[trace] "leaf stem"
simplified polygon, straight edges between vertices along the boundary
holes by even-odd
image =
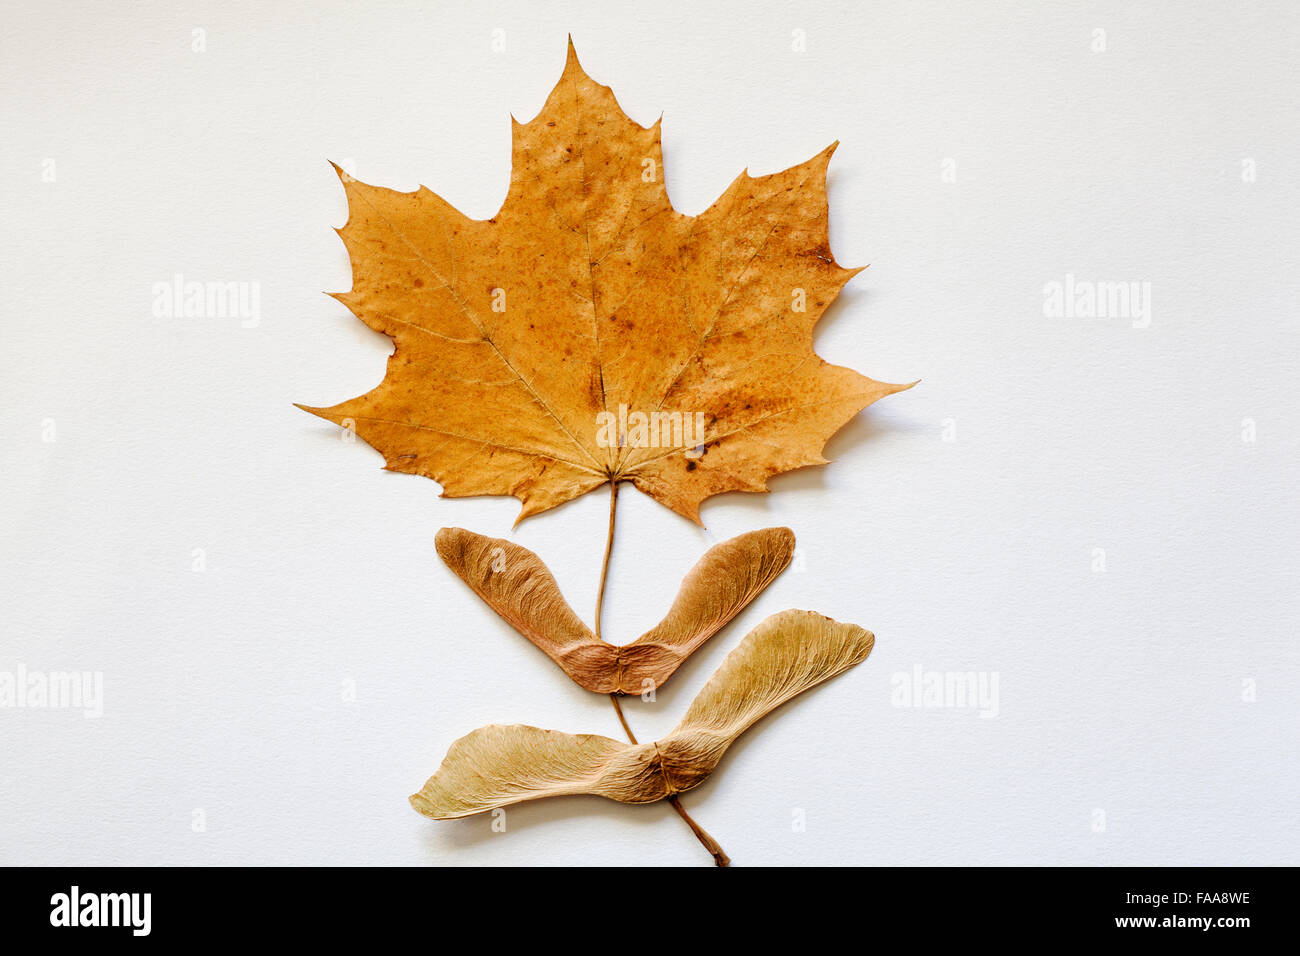
[[[618,489],[619,482],[612,478],[607,538],[600,579],[595,613],[594,632],[597,639],[601,639],[601,622],[605,590],[614,538]],[[730,866],[730,859],[716,840],[691,817],[675,793],[667,797],[668,801],[690,828],[698,840],[713,857],[718,868]],[[610,700],[626,735],[633,745],[638,742],[624,714],[618,693],[610,693]]]
[[[602,614],[605,590],[614,537],[619,482],[615,479],[610,479],[611,490],[607,536],[598,591],[595,613],[594,632],[596,639],[601,639]]]

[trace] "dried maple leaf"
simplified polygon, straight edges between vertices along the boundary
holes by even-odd
[[[866,405],[907,386],[885,384],[821,360],[812,349],[813,326],[855,270],[837,266],[829,247],[825,174],[834,145],[800,165],[770,176],[742,175],[698,218],[674,211],[663,183],[659,124],[644,129],[623,113],[610,90],[585,75],[570,44],[564,73],[536,119],[513,126],[513,173],[505,203],[491,220],[471,220],[425,187],[409,194],[360,183],[341,173],[351,213],[340,233],[353,261],[354,289],[337,296],[358,318],[396,343],[380,386],[334,407],[304,409],[350,428],[384,455],[389,470],[425,475],[442,483],[444,496],[511,495],[522,501],[520,520],[608,483],[625,480],[696,523],[703,499],[726,491],[766,491],[770,475],[826,461],[821,452],[830,436]]]
[[[551,572],[536,554],[508,540],[488,537],[458,528],[443,528],[435,539],[441,559],[504,619],[558,664],[573,680],[586,689],[601,693],[638,694],[658,688],[693,652],[745,608],[791,563],[795,537],[788,528],[771,528],[747,533],[712,547],[688,573],[669,612],[658,625],[627,645],[614,645],[601,640],[578,617],[562,595]]]
[[[649,803],[697,787],[716,767],[727,749],[749,727],[784,702],[864,660],[873,648],[874,635],[858,626],[837,622],[813,612],[790,610],[767,618],[731,652],[691,705],[683,719],[666,737],[653,743],[632,744],[597,735],[574,735],[521,725],[483,727],[454,742],[439,769],[410,800],[416,811],[436,819],[453,819],[525,801],[560,795],[593,794],[626,803]]]

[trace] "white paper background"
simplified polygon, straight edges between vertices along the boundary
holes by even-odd
[[[819,327],[819,354],[883,380],[924,382],[869,409],[829,444],[834,465],[776,479],[772,496],[728,495],[705,504],[703,532],[629,488],[623,496],[605,628],[622,641],[657,622],[685,572],[709,544],[756,527],[785,523],[797,532],[802,562],[678,672],[653,705],[631,701],[628,716],[643,739],[668,729],[739,637],[766,615],[793,605],[869,626],[879,639],[870,661],[765,720],[685,802],[740,864],[1297,863],[1297,374],[1297,6],[1292,3],[818,4],[6,3],[2,39],[0,455],[0,669],[102,670],[104,717],[50,709],[0,709],[0,863],[699,864],[708,859],[666,804],[634,809],[587,797],[512,809],[503,835],[484,818],[436,824],[406,804],[457,736],[490,721],[619,734],[607,700],[582,691],[475,599],[435,558],[433,536],[445,524],[510,535],[514,499],[439,500],[434,482],[381,472],[378,454],[290,405],[337,403],[378,383],[390,347],[320,292],[348,288],[344,194],[325,159],[351,162],[362,180],[407,190],[426,183],[473,217],[493,214],[504,195],[510,161],[508,113],[531,118],[559,76],[569,30],[586,68],[642,123],[663,116],[666,182],[679,210],[701,212],[739,171],[776,172],[840,139],[830,176],[833,250],[845,265],[871,263]],[[512,537],[541,554],[584,617],[593,605],[608,500],[602,492],[526,522]],[[151,286],[180,272],[187,280],[259,282],[261,322],[154,317]],[[1043,286],[1070,273],[1082,280],[1151,282],[1153,320],[1044,318]],[[1000,713],[893,706],[891,677],[924,670],[997,672]]]

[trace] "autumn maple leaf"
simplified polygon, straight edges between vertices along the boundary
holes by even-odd
[[[336,297],[370,327],[394,339],[385,379],[372,392],[329,408],[299,407],[354,431],[386,457],[386,469],[429,476],[442,484],[444,496],[511,495],[522,501],[521,520],[611,482],[627,481],[680,514],[699,523],[699,504],[710,496],[733,490],[765,492],[769,476],[826,461],[821,452],[830,436],[872,401],[910,386],[884,384],[822,360],[813,352],[812,328],[856,269],[840,268],[829,250],[825,174],[834,145],[799,166],[759,178],[743,173],[708,210],[695,218],[673,210],[663,183],[659,123],[646,129],[624,115],[611,91],[585,75],[571,43],[564,72],[536,119],[513,127],[513,167],[507,199],[491,220],[471,220],[425,187],[409,194],[361,183],[341,173],[351,211],[341,234],[352,260],[354,289]]]

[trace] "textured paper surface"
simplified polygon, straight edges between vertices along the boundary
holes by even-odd
[[[829,444],[833,467],[773,479],[773,496],[729,495],[705,504],[706,532],[626,488],[606,607],[606,636],[625,641],[653,626],[707,546],[761,526],[791,526],[799,544],[793,567],[680,669],[653,705],[629,701],[628,718],[642,740],[664,735],[738,639],[771,612],[805,606],[876,633],[871,659],[747,733],[687,804],[739,863],[1295,863],[1297,856],[1296,554],[1297,201],[1294,55],[1298,10],[1280,1],[1206,12],[1115,3],[996,9],[946,4],[494,7],[475,10],[398,5],[36,6],[10,12],[4,36],[0,349],[0,669],[102,671],[103,717],[66,709],[0,709],[0,863],[708,863],[667,804],[634,809],[587,797],[510,809],[504,834],[484,818],[437,824],[413,814],[406,799],[465,730],[498,721],[618,736],[609,702],[581,690],[468,593],[433,551],[440,526],[509,536],[514,499],[440,501],[432,481],[381,472],[379,455],[292,407],[305,397],[358,395],[381,377],[389,345],[321,293],[348,287],[344,199],[328,158],[395,189],[429,183],[471,216],[495,211],[509,181],[509,116],[533,116],[554,84],[571,30],[585,65],[642,124],[663,116],[665,172],[675,207],[698,214],[745,165],[755,174],[783,169],[839,139],[830,169],[831,247],[840,262],[872,264],[834,304],[815,340],[819,355],[884,380],[923,383],[870,409]],[[595,494],[530,520],[513,537],[545,559],[579,614],[593,606],[608,502]],[[1151,319],[1047,317],[1049,283],[1150,282]],[[155,315],[155,286],[181,281],[259,283],[258,318]],[[997,674],[997,709],[898,706],[920,672]]]

